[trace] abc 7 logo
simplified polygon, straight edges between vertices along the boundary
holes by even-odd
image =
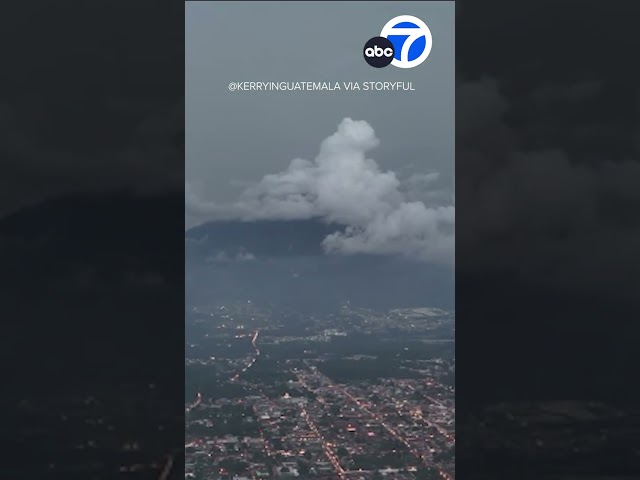
[[[430,54],[432,46],[432,37],[430,29],[423,21],[416,17],[408,15],[401,15],[390,20],[383,28],[379,36],[372,38],[364,45],[364,58],[369,65],[376,68],[383,68],[390,64],[396,67],[406,69],[413,68],[424,62]]]
[[[377,68],[382,68],[388,66],[393,60],[395,53],[394,45],[391,41],[384,37],[373,37],[365,44],[363,52],[366,62],[371,66]]]

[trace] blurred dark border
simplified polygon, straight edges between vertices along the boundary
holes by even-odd
[[[640,361],[639,287],[640,167],[639,71],[628,56],[639,48],[639,36],[634,25],[640,6],[631,2],[471,2],[459,1],[457,5],[456,257],[457,475],[459,479],[588,479],[640,478],[640,451],[636,446],[640,433],[640,390],[636,371]]]
[[[3,46],[0,109],[3,167],[0,176],[0,305],[3,384],[1,400],[2,477],[16,479],[160,479],[168,466],[173,478],[182,478],[184,421],[184,13],[182,2],[81,2],[75,1],[16,3],[3,13],[0,34]]]

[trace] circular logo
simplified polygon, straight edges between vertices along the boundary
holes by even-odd
[[[379,36],[381,37],[374,37],[367,41],[363,50],[363,54],[366,61],[370,66],[377,68],[382,68],[388,66],[394,58],[395,52],[394,46],[392,42],[386,38]]]
[[[413,16],[407,15],[402,15],[392,19],[384,26],[380,35],[390,41],[394,47],[394,56],[391,62],[392,65],[401,68],[412,68],[417,66],[424,62],[431,52],[432,46],[432,36],[430,31],[426,24],[421,20]]]

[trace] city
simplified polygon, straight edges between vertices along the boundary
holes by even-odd
[[[431,308],[400,309],[380,312],[345,305],[335,313],[313,314],[270,308],[258,308],[248,301],[244,303],[191,307],[187,313],[186,378],[186,459],[185,478],[202,479],[312,478],[329,479],[430,479],[451,480],[455,478],[455,402],[454,317],[452,312]]]

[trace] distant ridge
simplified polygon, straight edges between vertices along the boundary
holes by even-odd
[[[383,308],[406,307],[425,305],[453,309],[453,270],[395,256],[325,254],[321,243],[327,235],[345,228],[335,224],[327,224],[318,219],[309,220],[259,221],[252,222],[234,221],[210,222],[188,230],[185,234],[186,284],[186,302],[199,304],[222,301],[251,299],[258,302],[314,309],[333,309],[347,300],[357,305]]]

